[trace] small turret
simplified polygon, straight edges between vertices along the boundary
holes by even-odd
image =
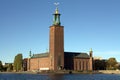
[[[32,56],[31,49],[29,52],[29,56],[31,59]]]
[[[90,57],[89,62],[89,70],[93,70],[93,56],[92,58],[93,54],[92,48],[91,47],[89,54]]]
[[[92,54],[93,52],[91,47],[89,54],[90,57],[92,57]]]

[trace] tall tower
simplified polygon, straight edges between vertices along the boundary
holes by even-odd
[[[54,16],[53,20],[53,24],[54,25],[50,26],[50,34],[49,39],[50,37],[49,45],[50,59],[50,69],[53,70],[59,70],[59,69],[64,67],[64,28],[65,27],[61,26],[60,18],[60,14],[58,10],[58,8],[56,8],[55,13],[52,15]]]

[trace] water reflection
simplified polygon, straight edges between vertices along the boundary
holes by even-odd
[[[15,74],[9,73],[11,74],[5,73],[7,74],[1,74],[0,72],[0,80],[120,80],[120,74]]]
[[[48,75],[50,79],[51,80],[64,80],[64,75],[62,74],[51,74],[49,75]]]

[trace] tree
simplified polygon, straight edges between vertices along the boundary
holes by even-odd
[[[14,63],[14,70],[17,71],[21,71],[22,69],[22,54],[18,54],[15,56]]]
[[[0,61],[0,71],[3,71],[3,68],[2,61]]]
[[[8,64],[7,71],[12,71],[13,69],[13,65],[12,64]]]
[[[106,70],[106,60],[94,60],[93,65],[94,70]]]
[[[115,58],[109,58],[107,61],[107,69],[110,70],[115,70],[117,67],[116,68],[117,62]]]
[[[13,68],[16,72],[17,70],[17,58],[16,60],[17,56],[17,54],[14,59],[14,65],[13,63],[14,66]]]

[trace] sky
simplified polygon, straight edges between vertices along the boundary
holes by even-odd
[[[93,56],[96,56],[101,57],[104,59],[108,59],[111,57],[115,57],[117,61],[119,61],[120,62],[120,14],[120,0],[0,0],[0,59],[3,63],[12,62],[14,61],[14,57],[19,53],[23,53],[23,58],[25,58],[29,57],[29,51],[31,50],[33,54],[42,53],[46,52],[49,48],[49,28],[53,23],[53,14],[55,10],[56,6],[54,5],[55,1],[60,3],[58,7],[61,14],[61,25],[64,26],[64,49],[65,51],[74,52],[84,52],[89,53],[91,47],[93,51]]]

